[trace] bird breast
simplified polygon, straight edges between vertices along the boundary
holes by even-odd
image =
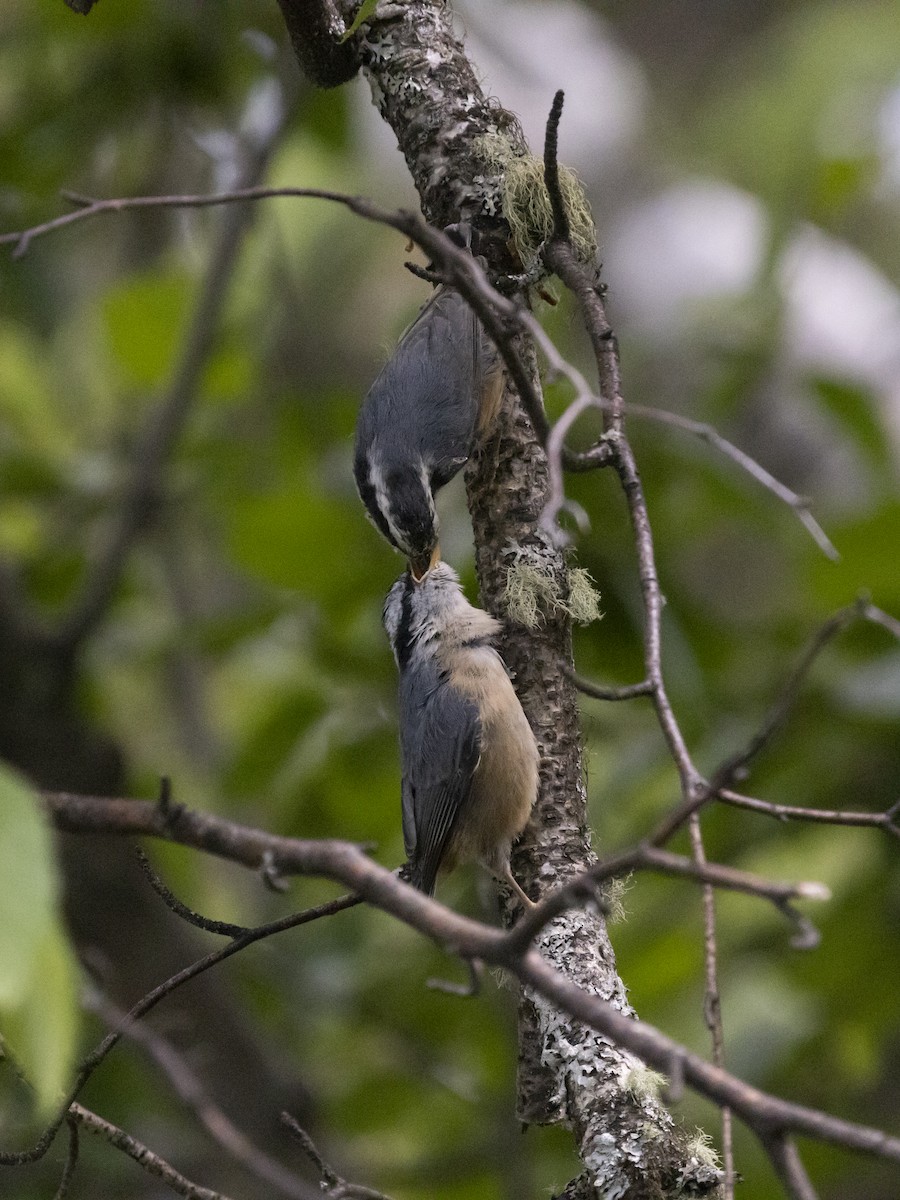
[[[480,646],[465,649],[455,660],[450,683],[476,703],[481,719],[482,739],[481,757],[473,778],[469,802],[461,815],[443,864],[450,870],[456,862],[479,861],[494,871],[507,860],[510,846],[526,826],[537,793],[539,760],[535,738],[499,656],[491,647]]]

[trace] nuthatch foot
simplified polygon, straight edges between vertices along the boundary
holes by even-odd
[[[539,759],[535,738],[493,642],[501,627],[493,617],[468,603],[452,567],[440,561],[418,580],[409,571],[392,586],[384,607],[384,622],[400,672],[399,697],[403,831],[408,863],[404,877],[427,894],[433,894],[437,873],[467,861],[478,861],[511,886],[526,908],[533,904],[512,876],[509,860],[511,845],[525,827],[537,794]]]
[[[438,557],[438,520],[433,495],[456,475],[469,457],[476,433],[490,426],[502,396],[503,377],[495,351],[472,310],[459,294],[440,285],[400,340],[398,346],[364,398],[357,425],[354,471],[359,493],[374,523],[387,540],[408,557],[414,577],[421,578]]]

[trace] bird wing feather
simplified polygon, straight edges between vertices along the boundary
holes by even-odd
[[[418,686],[415,697],[401,684],[401,751],[403,766],[402,809],[404,841],[410,865],[410,881],[429,894],[433,892],[437,873],[457,823],[470,798],[473,776],[481,754],[481,723],[476,705],[449,685],[445,676],[435,667],[433,676],[424,692]]]

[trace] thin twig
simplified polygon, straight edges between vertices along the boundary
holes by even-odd
[[[188,1200],[229,1200],[224,1194],[195,1184],[180,1173],[165,1160],[131,1135],[74,1101],[68,1110],[73,1119],[90,1132],[102,1137],[108,1142],[138,1163],[145,1171],[159,1179],[174,1192]]]
[[[900,815],[900,800],[884,812],[876,813],[853,811],[825,810],[786,805],[765,801],[724,788],[717,791],[716,799],[732,806],[761,813],[783,821],[794,820],[857,827],[873,827],[882,829],[893,837],[900,839],[900,825],[897,820]]]
[[[442,276],[464,296],[476,312],[501,355],[540,440],[546,442],[548,424],[542,401],[515,347],[515,337],[509,331],[505,322],[519,323],[521,307],[495,290],[477,260],[440,231],[431,227],[417,214],[407,210],[387,211],[365,199],[323,189],[254,186],[236,189],[212,195],[181,195],[147,196],[104,199],[79,198],[81,205],[77,210],[28,229],[0,235],[0,243],[16,243],[14,257],[21,257],[33,239],[73,223],[102,214],[138,209],[165,208],[200,208],[272,198],[313,198],[339,204],[364,219],[396,229],[412,240],[442,268]]]
[[[201,1081],[185,1060],[168,1041],[147,1023],[130,1020],[125,1012],[99,993],[87,997],[86,1007],[144,1051],[162,1072],[179,1098],[193,1113],[198,1121],[221,1148],[254,1175],[292,1200],[314,1200],[319,1193],[294,1175],[280,1163],[255,1146],[206,1093]]]
[[[332,1166],[325,1161],[309,1134],[288,1112],[281,1112],[281,1123],[298,1143],[319,1172],[321,1181],[321,1193],[333,1200],[391,1200],[385,1194],[362,1185],[351,1183],[338,1174]]]
[[[139,865],[152,887],[163,900],[169,909],[189,924],[206,931],[232,938],[241,937],[251,931],[246,927],[208,918],[191,909],[175,896],[151,865],[147,855],[141,847],[136,847],[135,852]]]
[[[610,428],[619,429],[625,408],[621,390],[616,340],[606,318],[598,281],[590,280],[569,251],[575,271],[570,275],[566,265],[567,246],[556,241],[544,249],[548,264],[578,296],[580,302],[593,308],[591,337],[602,364],[600,397],[593,393],[571,365],[565,362],[530,312],[492,287],[478,261],[412,212],[383,210],[363,198],[320,189],[250,187],[211,195],[174,195],[95,199],[81,196],[79,209],[25,230],[0,234],[0,244],[15,244],[14,258],[22,255],[34,238],[100,214],[143,208],[197,208],[279,197],[314,198],[340,204],[364,219],[390,226],[416,242],[434,260],[440,262],[444,278],[460,291],[475,310],[498,349],[540,441],[545,445],[550,431],[543,404],[517,352],[508,322],[535,337],[551,370],[569,379],[583,403],[578,412],[592,406],[611,416]],[[837,554],[821,528],[813,521],[803,500],[707,424],[661,410],[639,405],[628,405],[627,412],[684,429],[715,446],[798,512],[821,548],[832,558]],[[584,471],[606,465],[611,458],[604,442],[581,454],[562,447],[563,462],[567,470]]]
[[[862,595],[855,604],[840,610],[827,620],[814,635],[796,667],[789,676],[782,692],[769,711],[760,730],[743,749],[729,756],[713,773],[710,780],[699,779],[691,794],[684,798],[660,823],[649,839],[653,844],[663,845],[679,830],[692,814],[725,790],[735,774],[739,773],[771,740],[784,724],[796,699],[801,684],[818,655],[836,635],[856,620],[869,621],[900,637],[900,622],[869,603],[868,599]],[[828,823],[879,825],[893,835],[896,824],[893,809],[886,814],[853,814],[860,819],[846,820],[833,819]],[[794,808],[792,813],[800,820],[800,814],[808,810]],[[809,817],[810,820],[826,821],[826,817]]]
[[[786,681],[759,728],[745,746],[725,759],[714,772],[711,787],[717,792],[721,786],[728,786],[735,778],[743,778],[749,763],[762,752],[784,726],[795,704],[801,688],[816,659],[837,635],[863,614],[859,605],[853,605],[838,611],[819,628]]]
[[[704,883],[702,891],[703,905],[705,983],[704,1004],[704,1018],[711,1037],[713,1063],[722,1069],[725,1065],[724,1034],[721,1007],[721,999],[718,978],[718,946],[717,942],[714,887],[709,883]],[[734,1200],[734,1160],[731,1109],[725,1104],[721,1109],[722,1135],[722,1155],[724,1168],[723,1191],[723,1200]],[[689,826],[693,858],[699,866],[706,866],[707,862],[698,813],[692,816]]]
[[[523,951],[551,921],[577,903],[594,899],[598,884],[641,870],[648,870],[672,876],[693,879],[701,883],[754,896],[769,901],[797,928],[794,944],[807,947],[811,923],[791,906],[795,900],[828,900],[831,894],[822,883],[807,881],[793,883],[769,880],[749,872],[672,853],[646,842],[601,861],[543,899],[514,925],[507,935],[514,950]]]
[[[356,844],[331,840],[311,840],[279,837],[208,814],[183,809],[175,825],[162,826],[158,806],[147,801],[77,796],[66,793],[43,793],[43,798],[58,828],[73,833],[141,834],[160,837],[257,869],[262,855],[269,851],[282,874],[324,875],[354,888],[354,893],[309,911],[311,915],[295,914],[271,925],[251,929],[215,954],[232,953],[231,944],[258,940],[270,928],[276,931],[360,903],[362,897],[413,923],[449,911],[398,880],[396,874],[375,865]],[[664,850],[648,840],[609,857],[544,899],[515,925],[508,935],[496,930],[497,936],[514,938],[510,945],[527,944],[546,923],[573,905],[596,896],[596,884],[639,868],[711,883],[718,887],[754,895],[779,905],[801,899],[826,900],[829,891],[817,882],[782,883],[718,863],[696,864],[690,858]],[[374,882],[368,870],[370,864],[379,877],[395,881],[387,897],[380,886],[370,894],[364,890]],[[456,953],[469,957],[455,932],[447,936]],[[491,927],[468,921],[466,926],[473,937]],[[472,958],[485,958],[476,947]]]
[[[252,943],[343,910],[361,902],[359,896],[349,895],[287,916],[278,920],[250,929],[246,933],[184,968],[147,993],[128,1011],[127,1020],[136,1021],[150,1011],[162,1000],[190,980],[242,950]],[[51,1121],[31,1148],[18,1152],[0,1152],[0,1165],[18,1165],[39,1160],[46,1152],[66,1117],[70,1105],[80,1093],[83,1086],[121,1038],[121,1032],[111,1031],[81,1062],[71,1089],[57,1116]]]
[[[550,199],[554,228],[554,238],[564,243],[568,243],[570,238],[570,226],[560,185],[558,166],[558,132],[564,101],[564,90],[558,90],[555,94],[546,126],[544,152],[544,182]]]
[[[66,1200],[79,1157],[79,1129],[77,1121],[72,1115],[66,1117],[69,1138],[67,1155],[63,1173],[54,1200]]]
[[[584,694],[594,698],[609,701],[621,701],[652,694],[653,686],[649,681],[645,680],[637,684],[617,686],[606,686],[598,684],[578,674],[572,670],[565,668],[565,672],[577,689]]]
[[[866,597],[860,597],[859,602],[860,614],[865,619],[884,628],[900,641],[900,621],[876,606],[870,603]]]
[[[426,983],[426,988],[462,998],[474,998],[480,994],[483,963],[477,959],[465,959],[465,964],[469,974],[469,983],[462,984],[439,978],[427,978]]]
[[[762,486],[795,511],[799,519],[824,554],[833,561],[840,560],[840,554],[819,524],[812,515],[808,500],[784,485],[755,460],[723,436],[710,424],[694,420],[672,412],[638,404],[627,404],[627,415],[659,422],[688,432],[713,446],[722,454],[733,461]]]

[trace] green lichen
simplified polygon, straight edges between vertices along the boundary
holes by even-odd
[[[584,568],[570,569],[568,595],[564,594],[561,584],[555,573],[520,559],[509,568],[503,598],[509,619],[531,630],[539,628],[548,613],[565,612],[578,624],[586,625],[600,618],[599,595],[593,580]]]
[[[514,246],[524,266],[529,270],[537,265],[541,245],[553,234],[553,216],[548,192],[544,183],[544,163],[536,156],[518,154],[509,139],[497,132],[475,139],[474,150],[490,170],[501,175],[501,192],[504,217],[509,225]],[[559,165],[560,189],[570,225],[570,241],[578,259],[586,264],[593,261],[597,251],[596,232],[588,201],[581,183],[572,169]]]
[[[650,1098],[657,1099],[668,1082],[664,1075],[645,1066],[631,1068],[624,1079],[624,1088],[640,1099]]]
[[[719,1157],[713,1146],[711,1136],[700,1129],[696,1129],[694,1135],[687,1141],[685,1149],[688,1156],[695,1159],[705,1166],[712,1168],[719,1168]]]
[[[573,620],[580,625],[588,625],[601,618],[602,614],[599,607],[600,596],[595,583],[586,568],[572,568],[570,572],[570,592],[567,609]]]
[[[601,889],[601,894],[604,905],[607,924],[619,923],[626,919],[626,911],[624,903],[624,899],[631,885],[632,875],[623,878],[617,877],[605,882]]]

